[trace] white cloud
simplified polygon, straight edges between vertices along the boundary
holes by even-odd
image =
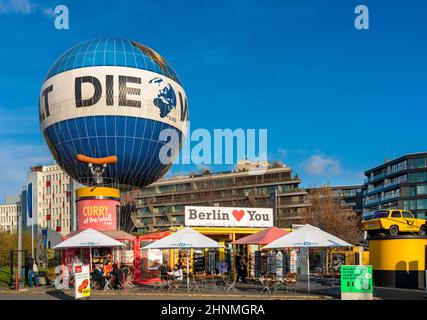
[[[53,159],[49,151],[45,145],[8,143],[0,142],[0,148],[2,155],[0,158],[0,202],[3,202],[5,196],[11,194],[19,195],[22,186],[26,183],[26,175],[30,167],[42,164],[52,164]]]
[[[311,155],[308,159],[303,162],[301,166],[302,166],[303,170],[312,175],[324,175],[326,174],[336,176],[342,174],[342,170],[341,166],[340,161],[320,154],[314,154],[316,155]]]
[[[53,8],[43,8],[42,11],[44,16],[48,18],[55,18],[57,15],[54,10]]]
[[[35,8],[35,7],[31,2],[30,0],[0,0],[0,14],[11,14],[15,13],[22,14],[29,14],[33,12]]]
[[[48,7],[44,7],[36,3],[32,0],[0,0],[0,15],[4,15],[17,14],[26,15],[38,13],[49,19],[55,18],[56,14],[54,8]]]

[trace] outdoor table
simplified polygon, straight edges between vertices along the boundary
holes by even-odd
[[[202,280],[205,287],[207,290],[209,287],[213,288],[217,288],[217,282],[220,278],[221,279],[223,278],[218,276],[219,275],[209,274],[211,275],[206,275],[203,277],[201,278],[204,280]]]
[[[173,290],[175,292],[177,291],[182,283],[183,280],[183,276],[174,276],[172,275],[173,276],[167,278],[170,278],[170,281],[168,281],[168,289],[169,291]],[[178,279],[181,278],[181,280]]]
[[[196,292],[197,290],[200,294],[201,292],[200,288],[203,287],[203,280],[202,278],[195,275],[193,275],[192,279],[190,281],[190,291]]]
[[[271,293],[271,291],[270,287],[274,282],[272,278],[264,277],[263,277],[258,278],[258,279],[263,287],[260,292],[262,293],[264,292]]]
[[[284,288],[288,289],[287,285],[283,277],[275,277],[272,281],[273,290],[273,294],[275,294],[277,293],[279,289]]]
[[[231,279],[231,275],[222,273],[222,274],[217,275],[217,286],[220,288],[225,289],[227,286],[227,282],[230,277]]]

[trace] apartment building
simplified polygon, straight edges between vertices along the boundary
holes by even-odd
[[[27,184],[23,191],[26,197],[25,219],[27,228],[34,225],[38,241],[42,243],[45,247],[50,247],[50,244],[58,242],[62,236],[67,235],[72,229],[71,213],[72,207],[72,183],[71,179],[57,164],[52,165],[40,166],[31,167],[30,171],[27,176]]]
[[[289,227],[293,224],[301,224],[301,215],[308,205],[305,200],[307,192],[299,187],[301,181],[297,176],[293,175],[291,167],[283,166],[274,168],[268,167],[263,163],[254,167],[245,161],[233,171],[213,173],[206,171],[200,174],[184,175],[158,181],[145,188],[125,193],[122,198],[122,202],[134,204],[134,209],[131,216],[137,231],[150,231],[163,230],[171,227],[184,225],[184,209],[185,205],[240,207],[265,207],[274,208],[275,218],[275,224],[280,227]]]
[[[363,193],[363,211],[367,212],[384,209],[391,209],[396,208],[410,210],[417,215],[418,218],[427,218],[427,152],[421,152],[404,155],[398,158],[392,160],[388,159],[384,163],[366,171],[365,190]]]
[[[6,200],[5,203],[0,205],[0,232],[16,232],[18,229],[18,217],[22,211],[22,207],[19,196],[6,196]]]

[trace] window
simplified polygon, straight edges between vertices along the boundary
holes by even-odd
[[[393,211],[391,215],[392,218],[401,218],[401,214],[400,211]]]
[[[427,182],[427,172],[420,172],[416,173],[411,173],[410,176],[410,181],[411,183],[420,182]]]
[[[403,211],[403,218],[407,218],[412,219],[414,218],[412,214],[408,211]]]
[[[410,163],[410,167],[411,169],[426,168],[427,166],[427,158],[419,158],[415,159],[411,159]]]
[[[405,160],[401,162],[393,165],[389,167],[388,168],[387,172],[388,174],[396,172],[407,169],[407,161]]]
[[[387,218],[389,214],[389,212],[387,211],[378,211],[380,212],[376,212],[373,217],[374,218]]]
[[[420,199],[418,200],[417,201],[417,208],[418,210],[422,210],[427,209],[427,199]]]
[[[420,185],[416,187],[416,194],[419,195],[423,194],[427,194],[427,184],[425,185]]]

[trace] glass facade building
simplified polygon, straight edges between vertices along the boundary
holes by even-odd
[[[366,171],[365,188],[363,195],[363,212],[368,212],[383,209],[389,209],[398,208],[412,211],[419,218],[427,218],[427,152],[405,155],[393,160],[388,160],[383,164]]]

